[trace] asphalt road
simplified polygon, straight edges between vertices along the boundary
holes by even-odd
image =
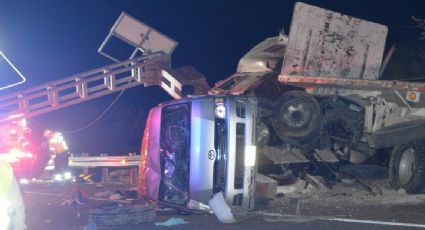
[[[425,228],[425,204],[375,206],[377,205],[344,206],[344,204],[328,206],[319,204],[304,204],[300,205],[296,202],[288,203],[275,201],[265,206],[259,206],[260,210],[237,217],[238,222],[234,224],[222,224],[218,222],[214,215],[194,214],[182,215],[172,211],[159,211],[154,222],[144,223],[139,226],[122,226],[107,229],[113,230],[134,229],[166,229],[171,227],[156,226],[155,222],[161,222],[171,218],[181,218],[190,223],[172,226],[173,229],[293,229],[342,229],[346,230],[355,229],[416,229]],[[27,224],[28,230],[71,230],[84,229],[87,219],[88,205],[61,205],[64,198],[69,197],[70,186],[49,185],[51,186],[24,188],[24,200],[26,207]]]

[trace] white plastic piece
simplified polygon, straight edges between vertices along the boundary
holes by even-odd
[[[221,223],[225,223],[227,224],[234,223],[236,222],[230,208],[225,201],[222,191],[213,195],[213,198],[208,202],[209,208],[213,211],[217,218]]]
[[[72,179],[72,173],[70,172],[65,172],[64,175],[63,174],[65,180],[69,180]]]
[[[57,181],[62,181],[63,179],[63,178],[62,174],[55,174],[54,176],[54,180]]]

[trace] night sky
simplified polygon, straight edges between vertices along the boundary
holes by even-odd
[[[90,1],[84,0],[62,1],[40,1],[0,0],[0,47],[28,79],[28,82],[16,90],[41,84],[111,63],[111,61],[98,54],[97,49],[122,10],[179,42],[179,44],[172,57],[173,67],[192,65],[207,77],[211,86],[218,80],[222,79],[234,72],[239,58],[257,43],[271,36],[276,36],[282,27],[288,33],[295,1],[290,0],[234,1],[227,0],[205,1],[198,0],[182,1],[141,0],[137,1]],[[30,120],[34,130],[40,130],[44,125],[64,132],[72,152],[110,153],[114,154],[138,151],[145,120],[149,109],[160,102],[171,99],[160,88],[154,87],[148,88],[138,87],[126,91],[109,113],[96,124],[80,132],[70,132],[83,126],[97,117],[115,98],[116,94],[108,96]],[[374,1],[370,0],[312,0],[303,2],[386,25],[390,28],[386,46],[394,44],[406,44],[417,41],[419,30],[413,28],[414,24],[410,17],[413,16],[425,18],[425,1],[401,0]],[[3,95],[14,90],[0,92]]]

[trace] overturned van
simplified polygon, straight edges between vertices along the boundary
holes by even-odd
[[[213,194],[222,192],[229,206],[240,206],[246,209],[253,209],[254,201],[256,158],[255,138],[256,111],[257,102],[255,98],[244,96],[201,96],[172,101],[157,106],[150,111],[143,136],[140,161],[138,190],[141,195],[163,204],[194,209],[201,207],[206,207]]]

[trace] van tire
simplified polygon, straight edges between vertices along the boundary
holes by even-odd
[[[314,97],[304,91],[298,90],[292,90],[282,95],[279,99],[272,117],[272,125],[275,132],[280,139],[286,144],[307,144],[314,141],[321,128],[321,114],[320,105]]]
[[[397,190],[400,189],[404,189],[407,193],[412,194],[418,193],[422,192],[425,187],[425,140],[418,140],[405,144],[396,146],[392,151],[389,166],[389,180],[391,187]]]

